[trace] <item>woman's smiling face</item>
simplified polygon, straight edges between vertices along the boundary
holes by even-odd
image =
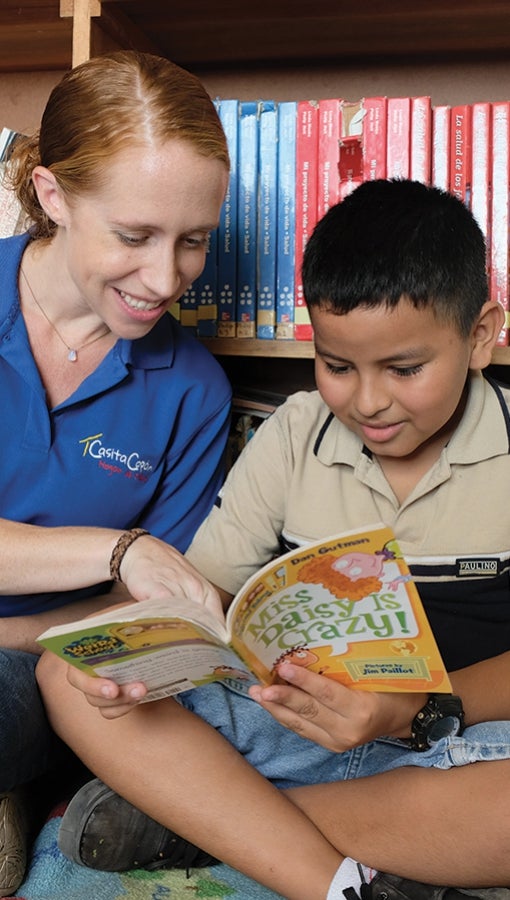
[[[188,142],[172,140],[154,148],[140,145],[121,152],[109,166],[107,176],[95,192],[63,201],[58,241],[63,248],[70,278],[76,291],[75,303],[94,311],[116,335],[131,339],[143,336],[201,273],[204,266],[210,231],[217,227],[228,178],[227,168],[221,160],[201,156]]]

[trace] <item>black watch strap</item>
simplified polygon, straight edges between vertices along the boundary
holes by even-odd
[[[412,722],[410,745],[413,750],[421,752],[430,748],[429,737],[433,736],[435,740],[449,733],[462,734],[465,726],[464,719],[464,712],[461,699],[455,694],[430,694],[427,703],[417,714]],[[449,723],[445,722],[442,730],[439,723],[446,719],[451,720]]]

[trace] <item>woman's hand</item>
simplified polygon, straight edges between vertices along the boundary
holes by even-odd
[[[290,663],[281,663],[277,674],[288,683],[265,686],[258,685],[250,688],[250,696],[268,711],[278,721],[291,730],[335,752],[343,752],[381,736],[410,737],[410,726],[414,717],[426,701],[426,694],[379,693],[348,688],[331,679]]]
[[[169,600],[188,601],[204,606],[214,615],[223,621],[224,617],[221,601],[217,591],[188,561],[184,556],[171,546],[150,535],[145,535],[136,540],[127,550],[121,562],[120,571],[122,580],[132,597],[136,600],[142,602],[146,600]]]

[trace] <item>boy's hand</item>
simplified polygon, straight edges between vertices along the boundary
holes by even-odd
[[[83,693],[88,703],[92,706],[98,708],[102,716],[107,719],[119,718],[132,710],[147,694],[147,689],[143,683],[137,682],[120,686],[111,680],[105,678],[91,676],[73,666],[68,665],[67,679],[71,685]]]
[[[335,752],[342,752],[382,736],[410,737],[410,725],[414,717],[426,702],[426,694],[377,693],[370,691],[352,690],[326,677],[290,663],[282,663],[278,670],[280,677],[289,683],[266,686],[258,685],[250,688],[250,696],[268,711],[279,722],[295,732]]]

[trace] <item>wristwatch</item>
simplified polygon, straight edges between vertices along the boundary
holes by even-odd
[[[460,735],[464,730],[464,711],[460,697],[452,694],[432,693],[424,707],[419,711],[412,722],[410,743],[411,749],[421,752],[430,748],[430,741],[437,741],[442,737],[455,734]]]

